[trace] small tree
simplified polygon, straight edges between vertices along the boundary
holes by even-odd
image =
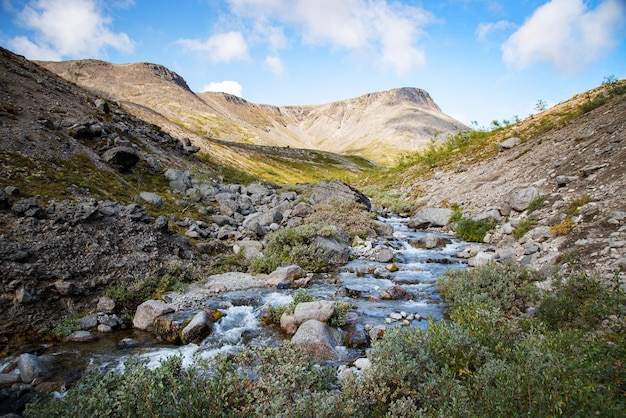
[[[539,99],[536,104],[535,107],[536,110],[540,112],[541,112],[547,109],[547,104],[544,100],[540,99]]]

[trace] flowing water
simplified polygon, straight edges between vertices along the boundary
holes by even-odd
[[[445,307],[440,299],[436,282],[437,277],[448,268],[465,268],[464,262],[454,256],[465,244],[455,238],[439,234],[450,243],[435,249],[415,249],[410,243],[419,240],[426,232],[409,230],[406,219],[394,217],[382,220],[394,226],[394,238],[387,243],[393,249],[397,271],[391,272],[386,268],[390,265],[361,258],[353,260],[341,269],[334,280],[315,281],[307,290],[319,299],[351,302],[358,316],[352,315],[359,325],[375,325],[398,326],[402,321],[391,322],[389,316],[394,313],[406,316],[405,325],[425,329],[428,325],[427,318],[442,319]],[[62,381],[71,381],[80,374],[79,370],[95,366],[121,369],[126,358],[136,355],[146,358],[151,367],[158,366],[160,359],[173,355],[183,355],[184,363],[188,364],[196,358],[210,358],[219,353],[232,353],[244,346],[277,346],[288,337],[281,332],[278,326],[265,324],[260,318],[269,305],[286,305],[292,301],[293,290],[261,289],[251,289],[242,291],[228,292],[206,301],[207,306],[220,309],[224,315],[215,325],[212,334],[199,345],[192,344],[181,346],[165,344],[147,333],[131,330],[122,331],[103,336],[92,342],[55,344],[41,348]],[[410,300],[381,300],[381,293],[395,285],[399,285],[411,295]],[[346,363],[363,355],[363,350],[337,347],[340,362]]]

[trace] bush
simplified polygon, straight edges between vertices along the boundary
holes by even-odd
[[[346,232],[352,240],[356,235],[363,238],[376,236],[379,225],[376,221],[376,217],[374,213],[369,211],[362,205],[355,202],[339,202],[334,205],[317,205],[313,207],[314,212],[305,219],[305,224],[335,226]]]
[[[546,200],[547,200],[547,196],[543,195],[538,195],[540,196],[535,197],[529,204],[527,208],[527,213],[529,214],[536,210],[540,209],[543,205]]]
[[[454,229],[458,237],[467,241],[478,242],[483,242],[487,233],[497,225],[497,221],[490,218],[482,220],[475,220],[467,218],[461,218],[456,225]]]
[[[501,264],[488,264],[464,270],[452,269],[445,272],[439,279],[440,293],[450,305],[452,310],[464,305],[478,303],[506,314],[518,314],[524,311],[529,303],[535,298],[537,292],[532,283],[537,278],[528,270],[512,262],[506,262]]]
[[[530,217],[522,219],[516,228],[513,234],[515,238],[519,240],[521,238],[536,225],[538,222],[537,218]]]

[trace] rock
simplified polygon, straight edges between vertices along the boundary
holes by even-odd
[[[304,270],[300,266],[294,265],[288,265],[290,266],[281,267],[270,273],[266,280],[267,284],[271,286],[275,286],[281,282],[291,282],[296,279],[303,277],[305,274]]]
[[[320,204],[325,205],[331,205],[338,202],[355,202],[363,205],[367,210],[371,210],[371,203],[369,199],[359,191],[340,181],[336,180],[328,181],[323,179],[318,185],[314,187],[309,202],[312,205]]]
[[[368,334],[370,338],[371,342],[379,339],[383,337],[386,330],[386,327],[383,325],[376,325],[369,329]]]
[[[161,173],[163,169],[162,166],[161,162],[159,160],[152,156],[148,156],[145,160],[146,164],[153,170],[158,173]]]
[[[89,331],[85,330],[80,330],[78,331],[72,332],[69,336],[64,339],[64,341],[71,342],[87,342],[92,340],[95,338]]]
[[[388,300],[407,300],[412,299],[410,295],[405,289],[400,286],[394,285],[381,293],[381,299]]]
[[[511,137],[498,144],[498,151],[500,152],[504,150],[513,148],[513,147],[518,145],[521,144],[521,139],[517,137]]]
[[[326,255],[325,259],[330,266],[337,266],[347,264],[350,258],[350,247],[344,244],[340,243],[336,239],[317,236],[314,241],[316,245],[320,246],[321,251]]]
[[[488,263],[493,262],[495,255],[494,253],[490,253],[483,251],[479,251],[475,256],[468,259],[468,264],[470,267],[474,267],[484,265]]]
[[[105,324],[99,324],[97,327],[97,331],[100,333],[109,333],[113,331],[113,327],[110,326]]]
[[[98,300],[97,307],[95,308],[99,311],[106,313],[113,313],[115,309],[116,305],[115,300],[107,296],[101,296]]]
[[[174,308],[172,306],[160,301],[154,300],[148,300],[138,306],[133,321],[133,327],[142,330],[151,330],[155,319],[160,316],[164,315],[168,313],[174,312]]]
[[[378,246],[374,248],[372,260],[382,263],[387,263],[392,262],[395,256],[393,252],[393,251],[386,247],[380,246]]]
[[[98,323],[98,314],[91,314],[76,320],[76,326],[81,330],[89,330],[97,327]]]
[[[292,335],[296,333],[300,324],[298,322],[294,315],[290,315],[283,313],[280,319],[280,327],[283,332],[287,334]]]
[[[313,319],[302,323],[291,340],[293,344],[301,346],[317,361],[321,362],[334,360],[338,357],[333,347],[337,346],[339,338],[337,330],[330,327],[322,322]]]
[[[445,208],[422,208],[415,214],[408,224],[409,227],[415,229],[421,229],[431,227],[442,227],[447,225],[453,213],[453,210]]]
[[[183,329],[181,333],[181,339],[184,344],[192,343],[199,344],[211,333],[213,324],[208,314],[203,311],[199,311],[194,317]]]
[[[298,324],[301,324],[312,319],[322,322],[328,321],[335,313],[335,302],[322,300],[323,301],[304,302],[300,303],[296,306],[293,314]]]
[[[138,162],[140,158],[138,152],[134,148],[128,147],[115,147],[108,150],[104,153],[102,157],[104,161],[116,167],[120,171],[124,172],[130,170]]]
[[[251,195],[257,195],[262,197],[265,196],[269,195],[271,192],[269,188],[264,185],[260,183],[253,183],[247,186],[246,187],[246,192]]]
[[[23,383],[28,383],[32,382],[35,378],[44,378],[49,375],[49,372],[41,360],[35,355],[26,353],[25,353],[18,357],[17,362],[17,366],[19,370],[21,379]]]
[[[559,175],[561,176],[556,176],[556,182],[559,188],[560,187],[564,187],[568,184],[577,180],[578,180],[578,176],[571,176]]]
[[[366,348],[369,344],[367,334],[364,327],[359,324],[354,323],[346,326],[344,335],[343,340],[345,346],[351,348]]]
[[[580,215],[584,218],[591,218],[596,215],[600,214],[600,208],[599,208],[597,203],[595,202],[591,202],[586,204],[579,208]]]
[[[433,233],[427,233],[418,240],[418,247],[423,248],[430,249],[445,245],[446,241]]]
[[[10,202],[8,198],[8,196],[5,190],[5,189],[0,188],[0,210],[5,210],[9,208],[10,208]]]
[[[165,232],[167,232],[169,228],[169,222],[168,218],[164,215],[159,215],[161,216],[157,217],[154,223],[154,229],[158,231]]]
[[[512,209],[521,212],[525,210],[529,205],[531,201],[539,195],[538,191],[533,187],[529,187],[527,188],[519,189],[513,192],[510,196],[508,202]]]
[[[192,187],[192,183],[190,178],[185,173],[181,171],[176,169],[171,168],[166,170],[164,174],[167,179],[169,180],[170,186],[174,191],[181,193],[185,193],[188,189]]]
[[[174,313],[170,313],[154,318],[152,326],[150,330],[161,339],[170,343],[177,343],[180,339],[180,335],[183,325],[187,318],[182,317]]]
[[[492,219],[498,222],[501,222],[503,218],[499,210],[495,209],[491,209],[475,217],[474,220],[487,220]]]
[[[245,239],[237,242],[233,247],[233,251],[237,254],[241,251],[244,251],[245,259],[250,260],[263,255],[263,243],[256,240]]]
[[[142,191],[139,196],[146,202],[151,204],[155,207],[160,207],[163,205],[163,201],[161,197],[157,194],[155,193]]]
[[[32,198],[23,199],[16,202],[11,206],[11,211],[17,215],[40,217],[43,215],[43,212],[39,206],[38,201],[36,197],[30,197]]]

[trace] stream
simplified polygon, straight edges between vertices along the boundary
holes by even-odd
[[[445,240],[445,245],[431,249],[415,248],[410,244],[417,241],[428,232],[414,231],[407,227],[408,219],[395,217],[380,220],[392,225],[395,237],[386,242],[395,255],[394,263],[398,270],[393,272],[388,269],[389,263],[381,263],[363,258],[353,259],[335,275],[335,280],[314,281],[306,290],[318,299],[350,302],[354,308],[350,315],[357,324],[368,327],[378,325],[393,326],[404,325],[425,329],[428,325],[428,318],[439,320],[443,319],[445,307],[439,295],[436,283],[437,277],[449,268],[465,268],[465,261],[454,256],[467,244],[457,238],[437,233],[437,237]],[[247,290],[228,292],[212,297],[205,302],[206,306],[220,309],[224,315],[215,325],[212,333],[200,345],[192,344],[178,346],[164,343],[148,333],[130,329],[103,335],[91,342],[50,344],[37,347],[37,354],[46,357],[57,382],[72,382],[81,376],[83,370],[94,367],[121,370],[125,359],[138,355],[147,359],[149,368],[158,366],[161,359],[173,355],[182,355],[184,364],[189,364],[197,358],[210,358],[220,353],[227,354],[236,352],[245,346],[277,346],[290,337],[280,331],[278,325],[266,325],[260,318],[269,305],[285,305],[291,302],[294,290],[281,290],[274,288],[255,288]],[[364,355],[364,349],[335,347],[339,357],[336,364],[345,364]],[[382,292],[396,285],[401,286],[411,297],[407,300],[384,300],[380,298]],[[4,368],[6,364],[0,364],[0,370]],[[22,352],[30,350],[26,346]]]

